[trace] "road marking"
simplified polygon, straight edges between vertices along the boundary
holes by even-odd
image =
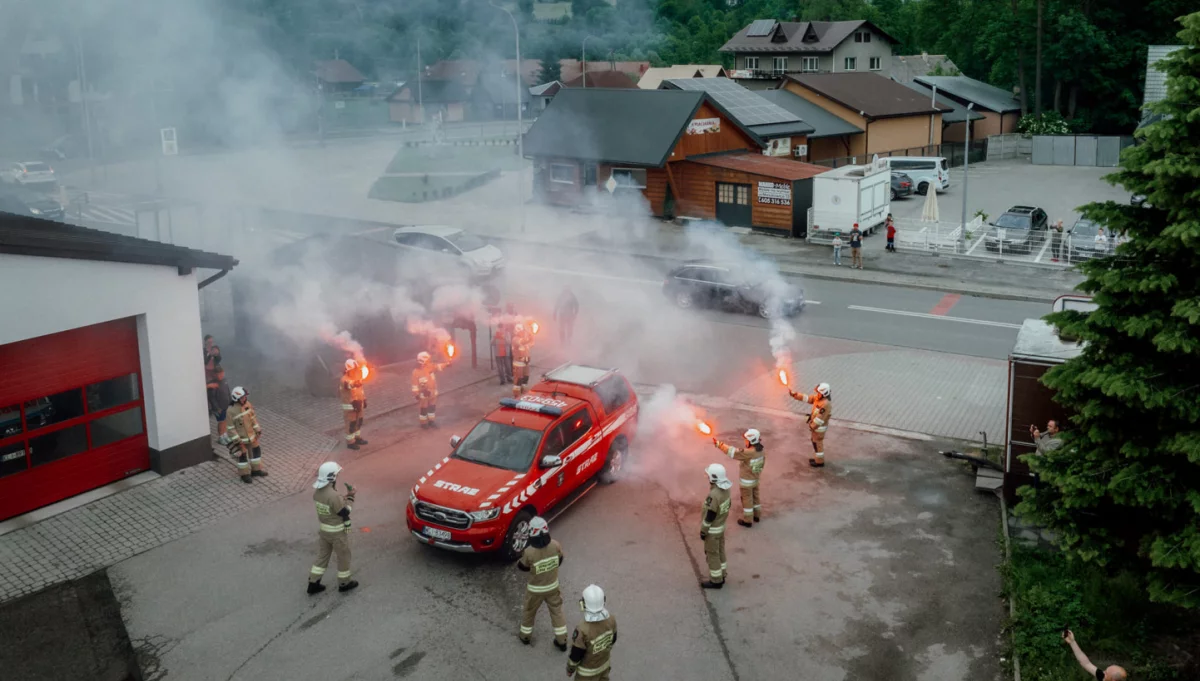
[[[941,320],[1004,328],[1020,329],[1022,325],[1010,323],[954,317],[933,314],[894,310],[885,309],[853,305],[849,305],[847,309],[921,318]]]
[[[966,253],[965,255],[971,255],[975,249],[979,247],[985,241],[986,237],[986,229],[984,234],[980,236]]]
[[[662,282],[659,280],[651,280],[594,273],[564,270],[533,265],[514,265],[511,269],[521,269],[537,271],[568,276],[600,279],[633,283],[648,285],[661,286]],[[807,300],[805,305],[820,305],[821,301]]]
[[[1034,262],[1041,262],[1047,251],[1050,245],[1050,239],[1048,238],[1044,240],[1042,247],[1037,256],[1034,260]]]
[[[931,315],[945,316],[961,298],[960,294],[947,293],[931,311]]]

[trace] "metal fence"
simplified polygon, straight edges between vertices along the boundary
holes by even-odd
[[[1033,136],[1031,153],[1033,165],[1054,165],[1096,167],[1115,167],[1119,165],[1121,150],[1133,144],[1133,138],[1128,136],[1057,135]]]
[[[961,142],[943,142],[942,144],[930,145],[893,150],[870,155],[841,157],[837,158],[812,161],[813,164],[835,168],[850,165],[869,163],[875,154],[881,158],[899,156],[924,157],[945,157],[952,168],[963,165],[965,145]],[[979,163],[988,159],[988,140],[972,140],[970,144],[970,163]]]
[[[1020,133],[1008,133],[987,137],[987,160],[997,160],[1029,157],[1032,152],[1032,138]]]

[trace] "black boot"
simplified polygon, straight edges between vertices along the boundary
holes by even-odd
[[[744,527],[753,527],[753,523],[747,521],[743,519],[738,519],[737,522],[740,525]]]
[[[320,593],[326,590],[325,586],[319,582],[308,582],[307,593],[310,595]]]
[[[522,636],[518,636],[519,640],[525,645],[531,645],[531,638],[527,638]]]
[[[554,644],[560,651],[567,652],[567,644],[565,641],[560,643],[557,639]]]
[[[354,442],[348,442],[346,446],[347,449],[353,450],[357,450],[360,448],[359,445]]]
[[[700,582],[700,587],[704,589],[722,589],[724,585],[724,582],[714,582],[710,580],[708,581]]]
[[[436,421],[430,420],[428,423],[428,427],[431,429],[437,429],[438,427]]]
[[[811,467],[815,468],[819,468],[824,467],[823,461],[819,462],[814,459],[810,459],[809,463]]]
[[[359,437],[355,439],[355,444],[360,445],[365,445],[370,444],[366,440],[360,437]]]
[[[338,590],[340,592],[347,592],[352,590],[360,584],[356,581],[352,580],[345,584],[339,585]]]
[[[268,473],[264,470],[258,469],[251,472],[251,477],[267,477]]]
[[[755,515],[753,519],[754,522],[756,523],[760,522],[761,518],[759,517],[761,516]]]
[[[245,474],[241,475],[241,481],[247,484],[251,484],[252,482],[252,478],[250,474]]]

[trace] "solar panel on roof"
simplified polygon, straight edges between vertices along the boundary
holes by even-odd
[[[732,80],[720,78],[703,78],[701,79],[676,79],[669,81],[680,89],[706,92],[733,116],[744,125],[753,126],[801,121],[800,117],[740,85]]]
[[[768,19],[763,20],[755,20],[750,26],[745,37],[764,37],[770,35],[776,24],[775,20]]]

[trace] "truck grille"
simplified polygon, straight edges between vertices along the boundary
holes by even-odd
[[[464,512],[418,501],[414,509],[415,515],[420,519],[428,523],[459,530],[467,529],[471,523],[469,516]]]

